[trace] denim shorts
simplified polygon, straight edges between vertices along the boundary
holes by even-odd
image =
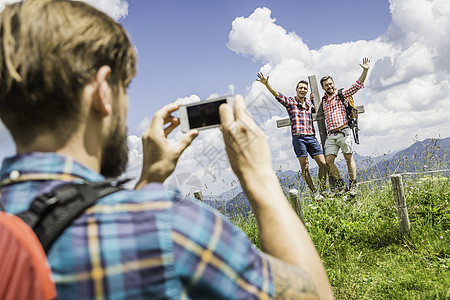
[[[348,127],[343,129],[338,133],[328,133],[327,138],[324,145],[325,151],[325,156],[333,155],[337,156],[340,148],[343,154],[347,154],[352,153],[352,140],[351,131]]]
[[[323,154],[323,151],[321,146],[317,139],[314,135],[292,135],[292,143],[297,157],[306,157],[309,153],[311,157],[315,156],[316,155]]]

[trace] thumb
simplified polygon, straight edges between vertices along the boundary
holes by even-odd
[[[180,140],[175,144],[176,149],[177,147],[177,152],[178,152],[180,156],[184,151],[192,142],[198,135],[198,130],[193,129],[184,134]]]

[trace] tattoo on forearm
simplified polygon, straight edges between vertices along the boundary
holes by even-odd
[[[317,289],[309,274],[300,268],[291,265],[274,258],[270,258],[270,263],[274,285],[275,293],[275,299],[318,299]]]

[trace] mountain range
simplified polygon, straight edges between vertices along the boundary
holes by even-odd
[[[422,141],[417,141],[403,150],[374,157],[368,156],[363,156],[355,153],[354,158],[357,169],[357,177],[359,181],[363,181],[386,178],[395,173],[411,172],[421,172],[431,170],[450,169],[450,137],[438,139],[426,139]],[[240,188],[239,188],[205,200],[206,203],[220,210],[229,213],[240,213],[246,215],[250,210],[250,205],[245,195]],[[285,170],[285,171],[276,172],[282,187],[285,191],[292,189],[298,189],[300,193],[304,193],[308,191],[299,171]],[[346,179],[347,176],[347,168],[345,160],[337,160],[336,164]],[[317,167],[310,169],[311,174],[314,178],[317,173]]]

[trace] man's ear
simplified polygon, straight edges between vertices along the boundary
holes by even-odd
[[[112,110],[112,91],[110,86],[108,82],[109,77],[111,73],[111,66],[101,66],[98,70],[96,74],[95,79],[97,86],[96,94],[94,98],[94,108],[104,117],[110,114]]]

